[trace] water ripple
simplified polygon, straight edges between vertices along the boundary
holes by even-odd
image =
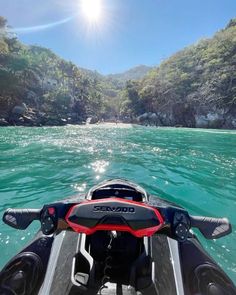
[[[0,214],[8,207],[24,207],[39,208],[45,203],[51,202],[79,192],[83,192],[98,182],[108,178],[119,177],[127,178],[140,184],[150,192],[180,204],[194,214],[214,216],[227,216],[236,229],[236,217],[235,213],[236,199],[236,132],[232,131],[164,128],[157,128],[135,127],[121,128],[117,126],[75,126],[32,128],[18,128],[12,127],[0,129]],[[217,241],[206,241],[199,235],[200,240],[209,252],[236,283],[236,230],[230,235]],[[0,260],[1,265],[20,249],[33,235],[38,227],[37,223],[32,225],[28,231],[16,231],[0,223],[0,250],[2,254]]]

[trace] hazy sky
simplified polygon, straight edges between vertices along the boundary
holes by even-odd
[[[163,59],[182,48],[195,42],[202,38],[210,37],[218,30],[224,27],[232,17],[236,17],[236,0],[37,0],[0,0],[0,14],[8,19],[9,24],[15,29],[20,40],[28,44],[37,44],[51,49],[62,57],[75,63],[79,66],[98,71],[105,74],[121,72],[138,64],[157,65]],[[86,1],[95,1],[93,5],[85,11]],[[94,11],[99,3],[98,12]]]

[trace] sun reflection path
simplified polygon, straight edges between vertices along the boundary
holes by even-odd
[[[86,183],[81,183],[83,184],[76,184],[72,185],[72,188],[79,192],[84,192],[87,186]]]
[[[108,161],[102,160],[98,160],[94,162],[91,165],[91,167],[96,174],[96,180],[100,179],[101,174],[105,172],[107,167],[108,167],[109,163]]]
[[[105,172],[106,170],[106,168],[109,164],[109,162],[104,160],[98,160],[91,164],[92,168],[94,171],[95,172],[100,173],[100,174]]]

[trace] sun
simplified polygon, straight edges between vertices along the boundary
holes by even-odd
[[[101,0],[81,0],[81,8],[84,15],[87,19],[89,22],[94,23],[98,22],[100,20],[102,13],[102,9]]]

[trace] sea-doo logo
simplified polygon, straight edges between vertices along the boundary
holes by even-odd
[[[135,208],[133,207],[121,207],[107,206],[103,206],[105,205],[101,206],[97,205],[98,206],[94,206],[93,211],[96,212],[106,212],[123,213],[135,213]]]

